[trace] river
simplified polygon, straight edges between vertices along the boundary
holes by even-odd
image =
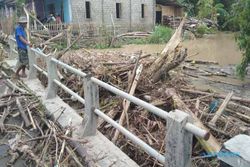
[[[217,62],[221,65],[237,64],[240,63],[241,59],[241,52],[240,52],[234,39],[234,34],[230,33],[225,33],[221,32],[216,34],[206,35],[202,38],[198,38],[193,40],[186,40],[182,42],[183,46],[188,49],[188,59],[210,61]],[[108,49],[104,49],[98,50],[99,52],[114,51],[118,51],[128,53],[133,53],[142,50],[143,52],[150,53],[160,53],[163,49],[165,46],[165,44],[154,44],[136,45],[133,44],[129,45],[125,45],[121,48]]]

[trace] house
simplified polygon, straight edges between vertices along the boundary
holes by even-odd
[[[114,26],[117,27],[117,31],[122,29],[122,32],[128,31],[139,30],[151,30],[154,26],[154,20],[155,11],[154,13],[155,0],[36,0],[35,3],[37,14],[40,18],[46,17],[50,14],[55,14],[57,13],[61,15],[63,21],[67,23],[83,24],[90,25],[94,27],[101,27],[106,26],[110,27]]]
[[[27,4],[29,4],[29,9],[35,8],[37,16],[40,20],[49,17],[50,14],[56,15],[60,15],[63,22],[66,23],[71,23],[77,25],[82,25],[81,29],[88,27],[110,27],[110,29],[115,28],[116,33],[122,33],[130,31],[151,31],[154,27],[156,23],[162,23],[164,16],[182,16],[183,12],[182,6],[175,1],[171,0],[26,0]],[[0,0],[0,1],[15,1],[13,0]]]
[[[164,24],[164,18],[177,17],[182,17],[184,13],[184,9],[182,5],[180,4],[175,0],[156,0],[156,23],[159,24]]]

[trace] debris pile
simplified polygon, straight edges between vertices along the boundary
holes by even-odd
[[[218,27],[217,23],[216,23],[213,21],[209,19],[203,18],[205,19],[200,20],[195,18],[189,17],[191,18],[187,18],[187,20],[184,26],[185,29],[190,31],[193,32],[195,31],[199,24],[200,25],[206,25],[208,27]],[[167,16],[163,16],[163,25],[165,25],[173,28],[176,29],[179,25],[182,19],[182,17]]]
[[[1,152],[7,151],[3,154],[1,154],[1,164],[4,166],[13,166],[25,164],[27,166],[42,166],[40,167],[49,166],[85,166],[83,158],[79,157],[75,152],[75,148],[72,148],[69,144],[70,141],[76,141],[80,143],[86,143],[86,141],[74,139],[70,137],[70,133],[72,130],[70,123],[68,128],[63,130],[57,125],[56,120],[54,120],[48,115],[46,115],[43,107],[38,98],[33,95],[28,91],[20,86],[13,87],[6,83],[5,77],[1,77],[0,84],[1,95],[0,98],[0,111],[1,115],[0,122],[0,128],[1,144],[0,148]],[[18,84],[21,84],[20,80]]]

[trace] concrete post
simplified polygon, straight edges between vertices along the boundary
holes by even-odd
[[[37,77],[37,70],[33,65],[37,63],[37,58],[35,52],[34,54],[34,50],[33,52],[30,47],[28,47],[28,51],[29,63],[29,73],[28,78],[29,80],[34,79],[38,78]]]
[[[85,107],[85,112],[83,124],[84,127],[83,136],[91,136],[96,135],[97,127],[97,120],[98,116],[94,113],[94,110],[99,108],[99,92],[98,85],[94,84],[91,80],[91,76],[89,75],[87,75],[84,79],[84,89]]]
[[[57,80],[59,80],[59,77],[58,76],[56,63],[55,63],[52,61],[50,56],[49,55],[46,59],[47,70],[48,74],[48,82],[47,93],[46,97],[47,99],[54,98],[55,98],[57,94],[57,90],[58,86],[54,83],[55,78]]]
[[[15,47],[14,43],[10,37],[9,38],[8,43],[10,47],[10,52],[8,53],[10,53],[9,57],[11,58],[16,57],[13,55],[15,55],[14,51]]]
[[[190,118],[188,114],[184,112],[177,110],[176,110],[169,113],[170,115],[168,119],[167,120],[167,131],[165,141],[166,139],[165,167],[191,167],[191,161],[192,145],[192,141],[193,135],[185,130],[184,127],[186,123],[190,121]]]

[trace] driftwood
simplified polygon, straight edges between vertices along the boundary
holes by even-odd
[[[216,123],[218,119],[221,115],[225,109],[227,105],[232,97],[234,93],[232,92],[230,93],[229,93],[219,108],[216,112],[214,116],[210,122],[209,121],[209,125],[214,126],[215,126]]]
[[[10,106],[8,106],[4,108],[4,111],[2,116],[0,120],[0,132],[5,132],[5,129],[4,122],[7,116],[9,115],[10,111]]]
[[[189,93],[199,95],[209,95],[214,97],[221,98],[225,99],[226,97],[226,95],[225,94],[211,93],[200,91],[196,90],[184,89],[180,89],[180,91],[187,93]],[[240,97],[234,96],[231,98],[231,100],[241,102],[248,104],[250,104],[250,99]]]
[[[72,31],[72,27],[70,24],[67,28],[67,46],[68,48],[71,44],[71,39]]]
[[[71,45],[66,48],[66,49],[61,52],[60,51],[56,57],[58,59],[59,59],[72,47],[75,43],[81,39],[84,34],[80,34],[71,44]]]
[[[226,113],[227,112],[231,115],[236,118],[238,118],[245,122],[250,123],[250,116],[240,113],[239,113],[236,111],[234,111],[230,109],[226,109]]]
[[[196,116],[186,105],[176,93],[174,89],[167,89],[166,91],[166,95],[167,95],[173,99],[174,103],[178,109],[182,110],[182,111],[186,112],[192,117],[194,121],[194,125],[195,125],[205,130],[209,131],[203,124],[200,119],[196,117]],[[218,152],[221,148],[220,144],[219,143],[213,135],[210,135],[209,139],[206,141],[202,139],[198,138],[197,138],[200,143],[204,149],[208,152]]]
[[[141,65],[137,68],[135,78],[133,79],[132,86],[131,86],[129,94],[134,96],[135,90],[139,81],[140,76],[142,71],[143,66]],[[130,105],[131,102],[126,100],[124,100],[123,105],[124,108],[119,121],[119,124],[122,125],[124,124],[125,117],[129,109]],[[119,132],[117,129],[115,132],[114,138],[113,136],[112,142],[116,142],[119,136]],[[127,120],[127,124],[128,124],[128,120]],[[127,118],[128,119],[128,115]],[[130,125],[126,125],[128,126]]]
[[[250,117],[250,108],[245,106],[241,104],[238,104],[233,102],[229,102],[227,106],[227,108],[229,108],[235,111],[235,112],[239,112],[243,114],[249,115]]]
[[[173,57],[170,57],[170,54],[172,54],[178,46],[180,44],[182,37],[182,32],[183,26],[185,22],[185,18],[187,17],[184,17],[184,18],[180,24],[178,28],[175,32],[174,34],[169,41],[161,53],[161,54],[153,63],[148,70],[148,74],[150,77],[151,78],[156,73],[160,70],[161,70],[163,65],[167,63],[166,62],[167,58],[170,63]]]
[[[29,127],[31,124],[29,120],[28,119],[27,114],[26,116],[25,111],[20,102],[20,98],[18,96],[16,99],[16,103],[20,113],[24,121],[26,127]]]
[[[49,39],[41,44],[39,45],[41,46],[49,44],[50,42],[58,39],[59,38],[63,37],[64,35],[64,33],[62,32],[53,37]]]
[[[168,75],[168,72],[173,69],[180,65],[184,60],[187,56],[187,49],[184,50],[186,51],[180,51],[177,56],[175,56],[174,60],[168,63],[163,65],[161,69],[157,71],[153,76],[152,74],[152,82],[154,83],[158,82],[161,78],[162,76],[167,75]]]

